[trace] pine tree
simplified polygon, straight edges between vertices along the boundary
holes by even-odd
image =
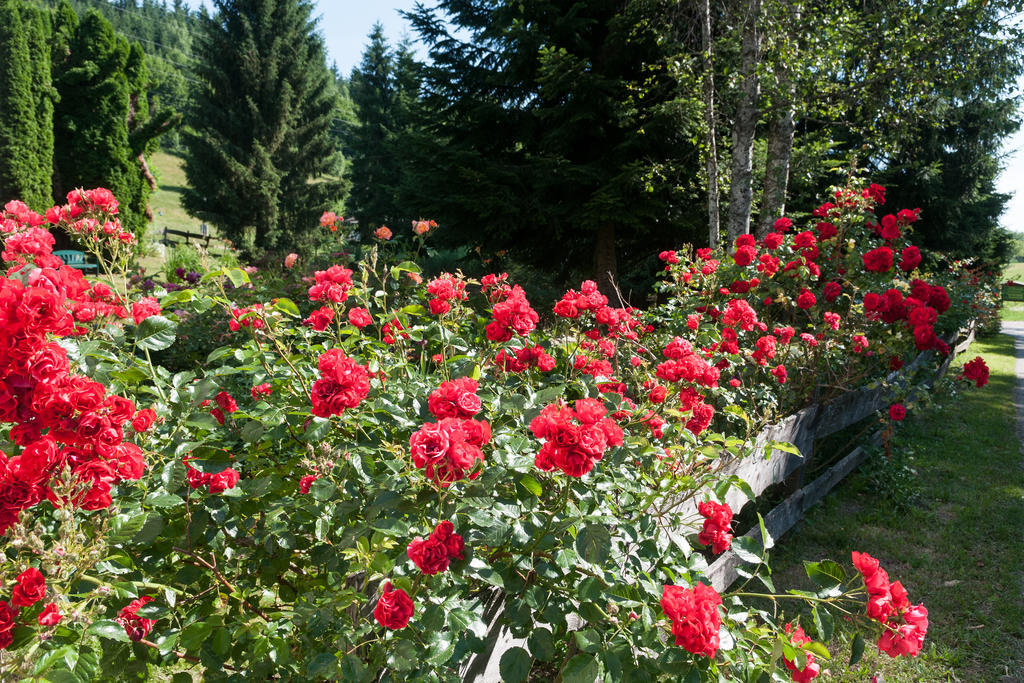
[[[321,212],[337,200],[343,189],[342,183],[329,177],[339,171],[340,158],[330,132],[338,96],[325,61],[324,44],[312,15],[312,5],[304,0],[215,0],[216,15],[203,17],[199,42],[197,74],[201,80],[186,139],[186,173],[190,187],[183,201],[188,212],[219,227],[223,235],[247,251],[295,247],[311,236]]]
[[[52,109],[49,79],[41,76],[41,68],[45,66],[46,53],[35,53],[44,42],[44,26],[35,9],[23,6],[16,0],[0,0],[0,205],[12,199],[20,199],[36,209],[45,208],[51,201],[50,179],[52,164]]]
[[[149,82],[142,48],[115,33],[111,24],[97,11],[90,9],[78,23],[70,6],[61,5],[54,19],[54,79],[60,99],[54,112],[54,193],[59,197],[78,187],[107,187],[119,198],[121,222],[141,239],[151,218],[147,200],[155,186],[145,164],[145,155],[153,151],[154,140],[175,123],[174,113],[168,111],[155,118],[149,118],[147,95]]]
[[[518,257],[558,271],[562,277],[595,276],[606,292],[621,260],[631,271],[652,252],[707,233],[700,211],[680,212],[684,203],[696,204],[698,157],[692,130],[700,130],[699,82],[681,84],[669,70],[671,15],[676,3],[653,0],[600,0],[592,2],[523,2],[480,0],[443,0],[437,4],[443,14],[420,6],[410,15],[415,29],[430,49],[433,63],[425,67],[423,132],[417,144],[408,144],[421,210],[442,222],[451,238],[493,249],[511,249]]]
[[[414,66],[408,45],[401,46],[395,53],[389,47],[381,24],[377,22],[369,35],[369,41],[359,66],[353,70],[350,81],[350,93],[359,120],[349,139],[352,187],[346,206],[359,220],[361,229],[365,232],[384,224],[397,224],[403,213],[399,206],[398,194],[402,172],[402,157],[396,143],[406,122],[403,112],[407,113],[419,81],[413,75]]]

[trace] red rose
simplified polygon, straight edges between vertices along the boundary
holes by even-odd
[[[975,381],[977,389],[987,384],[989,377],[989,369],[983,358],[979,356],[974,359],[964,364],[961,377],[969,381]]]
[[[314,475],[304,475],[300,480],[299,489],[301,494],[308,494],[311,488],[312,484],[316,481],[318,477]]]
[[[801,292],[796,301],[798,307],[805,310],[815,305],[817,299],[811,291],[805,288]]]
[[[10,645],[13,640],[12,632],[18,612],[17,608],[12,606],[5,601],[0,601],[0,650],[4,649]]]
[[[682,646],[691,653],[714,658],[720,643],[719,632],[721,623],[718,607],[722,602],[718,593],[710,587],[698,582],[692,589],[672,585],[664,586],[661,604],[664,612],[672,622],[672,630],[676,644]]]
[[[385,582],[382,588],[382,592],[373,614],[380,625],[388,629],[397,630],[406,627],[414,613],[414,606],[412,600],[403,589],[392,589],[391,582]]]
[[[149,317],[160,314],[161,310],[158,301],[152,297],[146,297],[140,301],[132,303],[131,309],[133,319],[137,325]]]
[[[368,310],[364,308],[360,308],[356,307],[349,310],[348,313],[348,321],[354,326],[360,329],[369,325],[372,323],[372,318]]]
[[[33,568],[29,568],[17,576],[18,585],[13,588],[11,601],[14,605],[27,607],[33,605],[44,597],[46,590],[45,579],[38,569]]]
[[[216,395],[215,400],[222,411],[227,414],[230,414],[237,411],[237,404],[234,398],[230,394],[225,391],[221,391]]]
[[[235,487],[239,480],[240,476],[238,472],[232,468],[226,468],[220,472],[210,475],[208,479],[210,493],[214,494],[218,494],[224,491]]]
[[[448,551],[444,543],[433,534],[426,539],[417,536],[407,547],[407,555],[424,574],[433,575],[447,570],[450,562]]]
[[[892,249],[886,245],[869,251],[863,255],[863,261],[866,270],[873,272],[887,272],[891,270],[893,266],[894,254]]]
[[[328,417],[332,415],[339,415],[346,409],[356,408],[369,393],[369,375],[366,367],[349,358],[340,349],[332,349],[319,356],[318,367],[322,377],[313,383],[311,394],[312,413],[319,417]]]
[[[906,272],[914,270],[922,261],[922,256],[920,250],[917,246],[912,245],[904,248],[901,252],[901,261],[899,265],[900,269]]]
[[[155,624],[155,620],[137,617],[137,611],[144,605],[154,599],[150,596],[142,596],[120,610],[119,614],[116,620],[125,630],[127,635],[134,641],[139,641],[146,637],[150,632]]]
[[[906,408],[901,404],[897,403],[891,405],[889,409],[889,416],[892,421],[902,421],[906,416]]]
[[[156,415],[155,411],[152,409],[142,409],[136,414],[131,423],[134,430],[139,433],[147,431],[151,428],[155,421]]]
[[[62,616],[54,603],[48,603],[40,613],[37,618],[38,622],[41,626],[52,626],[57,624],[62,618]]]
[[[251,395],[253,399],[258,401],[262,397],[271,395],[272,391],[272,386],[268,383],[264,383],[262,384],[253,386],[251,389]]]
[[[303,320],[303,324],[311,327],[316,331],[324,331],[330,324],[334,317],[334,312],[331,308],[324,306],[312,312],[309,317]]]

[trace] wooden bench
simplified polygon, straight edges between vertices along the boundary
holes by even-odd
[[[172,246],[182,242],[182,240],[173,238],[183,238],[184,244],[190,245],[190,240],[194,239],[206,249],[209,250],[211,238],[210,234],[204,235],[171,229],[165,227],[163,231],[163,237],[161,241],[165,246]]]
[[[98,264],[86,261],[86,254],[80,251],[74,250],[59,250],[52,253],[61,259],[65,265],[84,271],[98,271]]]

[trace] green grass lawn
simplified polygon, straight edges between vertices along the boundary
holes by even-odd
[[[820,680],[865,681],[877,671],[888,681],[1024,681],[1024,480],[1020,442],[1016,434],[1012,396],[1015,381],[1013,340],[1003,334],[975,342],[960,362],[982,355],[992,370],[988,386],[953,394],[933,392],[933,405],[909,416],[892,443],[894,457],[890,463],[879,452],[818,505],[774,550],[777,588],[810,588],[801,561],[832,558],[849,567],[851,550],[865,551],[880,559],[892,579],[902,581],[913,603],[923,602],[929,610],[930,629],[920,657],[893,661],[869,643],[864,658],[852,671],[847,668],[850,637],[839,635],[829,644],[834,660],[821,666],[830,672]]]
[[[1024,281],[1024,262],[1010,263],[1003,271],[1003,281],[1007,280]]]
[[[151,237],[159,240],[164,227],[199,234],[201,221],[188,216],[181,205],[182,194],[187,186],[182,158],[163,151],[159,151],[150,158],[150,164],[158,179],[159,189],[151,195],[150,205],[154,213],[154,220],[150,229]]]

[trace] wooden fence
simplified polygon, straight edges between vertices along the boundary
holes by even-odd
[[[754,456],[734,461],[725,467],[725,476],[736,474],[747,482],[756,497],[769,487],[786,481],[792,476],[800,479],[803,467],[812,459],[815,441],[853,425],[889,405],[896,394],[907,390],[907,377],[933,357],[934,351],[922,352],[900,371],[890,373],[885,383],[854,390],[828,403],[811,405],[763,430],[754,440],[755,453],[763,452],[765,445],[774,442],[786,442],[795,445],[800,454],[774,450],[768,458]],[[774,539],[781,536],[802,518],[805,511],[818,502],[867,457],[868,451],[860,446],[808,484],[798,489],[764,517],[766,531]],[[526,640],[514,637],[501,623],[506,598],[500,590],[494,589],[484,598],[482,620],[488,627],[484,636],[487,646],[484,651],[471,657],[461,669],[462,680],[484,683],[497,683],[501,680],[499,666],[501,655],[513,646],[526,647]],[[932,377],[909,390],[911,394],[926,391],[945,374],[954,358],[966,350],[975,337],[974,324],[966,329],[947,338],[952,350]],[[739,557],[728,550],[711,564],[705,574],[717,591],[724,591],[738,576]],[[751,500],[735,486],[725,497],[736,514]],[[568,615],[569,630],[579,630],[584,623],[577,615]],[[756,526],[744,535],[760,539],[760,527]],[[685,534],[694,530],[689,528],[670,531]],[[696,500],[692,504],[696,515]]]

